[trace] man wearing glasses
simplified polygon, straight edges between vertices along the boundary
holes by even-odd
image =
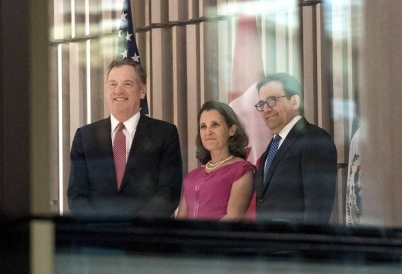
[[[257,221],[290,221],[295,223],[316,224],[328,223],[331,216],[335,194],[337,170],[337,152],[332,137],[323,129],[311,124],[304,118],[303,101],[301,86],[295,78],[285,73],[275,73],[265,77],[257,84],[257,88],[260,101],[255,105],[256,110],[260,112],[262,119],[274,135],[266,150],[261,157],[260,163],[255,177]]]

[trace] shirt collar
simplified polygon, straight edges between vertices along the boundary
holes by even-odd
[[[125,127],[130,134],[132,134],[135,130],[138,125],[138,124],[140,117],[140,112],[137,112],[136,114],[124,122]],[[113,132],[115,131],[117,126],[120,122],[111,114],[110,118],[111,120],[111,131]]]
[[[281,137],[281,141],[285,139],[288,134],[295,124],[302,118],[301,115],[297,115],[281,130],[279,134]]]

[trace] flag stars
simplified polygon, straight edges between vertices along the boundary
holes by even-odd
[[[131,35],[128,31],[126,36],[126,38],[125,36],[126,41],[131,41],[131,39],[132,33]]]
[[[124,50],[122,54],[121,52],[122,58],[122,59],[127,58],[128,50]]]
[[[136,52],[133,57],[130,58],[137,62],[139,62],[140,56],[138,55],[137,54]]]
[[[128,0],[124,0],[123,6],[123,10],[121,14],[120,26],[118,31],[117,52],[117,58],[126,59],[128,58],[140,63],[140,58],[136,44],[135,32],[134,32],[131,20],[132,18],[130,10],[130,4]]]

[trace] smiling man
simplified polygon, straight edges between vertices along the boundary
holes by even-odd
[[[72,145],[70,158],[71,162],[69,185],[67,193],[71,214],[92,217],[122,217],[126,218],[139,217],[150,217],[167,218],[171,216],[178,205],[180,197],[182,180],[182,161],[178,134],[176,126],[166,122],[154,119],[140,114],[140,99],[146,95],[146,73],[143,67],[137,62],[127,59],[113,61],[108,68],[105,85],[105,96],[111,113],[110,117],[82,127],[77,130]]]
[[[304,118],[303,99],[301,86],[295,78],[285,73],[276,73],[264,77],[257,85],[259,100],[255,107],[261,114],[262,119],[274,135],[266,150],[261,157],[260,163],[255,178],[257,221],[289,221],[297,223],[314,224],[328,223],[331,216],[335,194],[337,170],[337,152],[332,137],[323,129],[311,124]]]

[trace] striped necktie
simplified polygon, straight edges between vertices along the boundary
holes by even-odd
[[[120,189],[125,170],[126,164],[126,137],[123,132],[123,130],[125,127],[123,123],[119,123],[117,127],[117,131],[115,135],[113,150],[114,162],[116,175],[117,187],[118,191]]]
[[[271,144],[266,161],[264,171],[264,180],[263,182],[265,185],[266,181],[266,177],[268,173],[269,168],[278,150],[279,143],[282,136],[276,135],[272,141]]]

